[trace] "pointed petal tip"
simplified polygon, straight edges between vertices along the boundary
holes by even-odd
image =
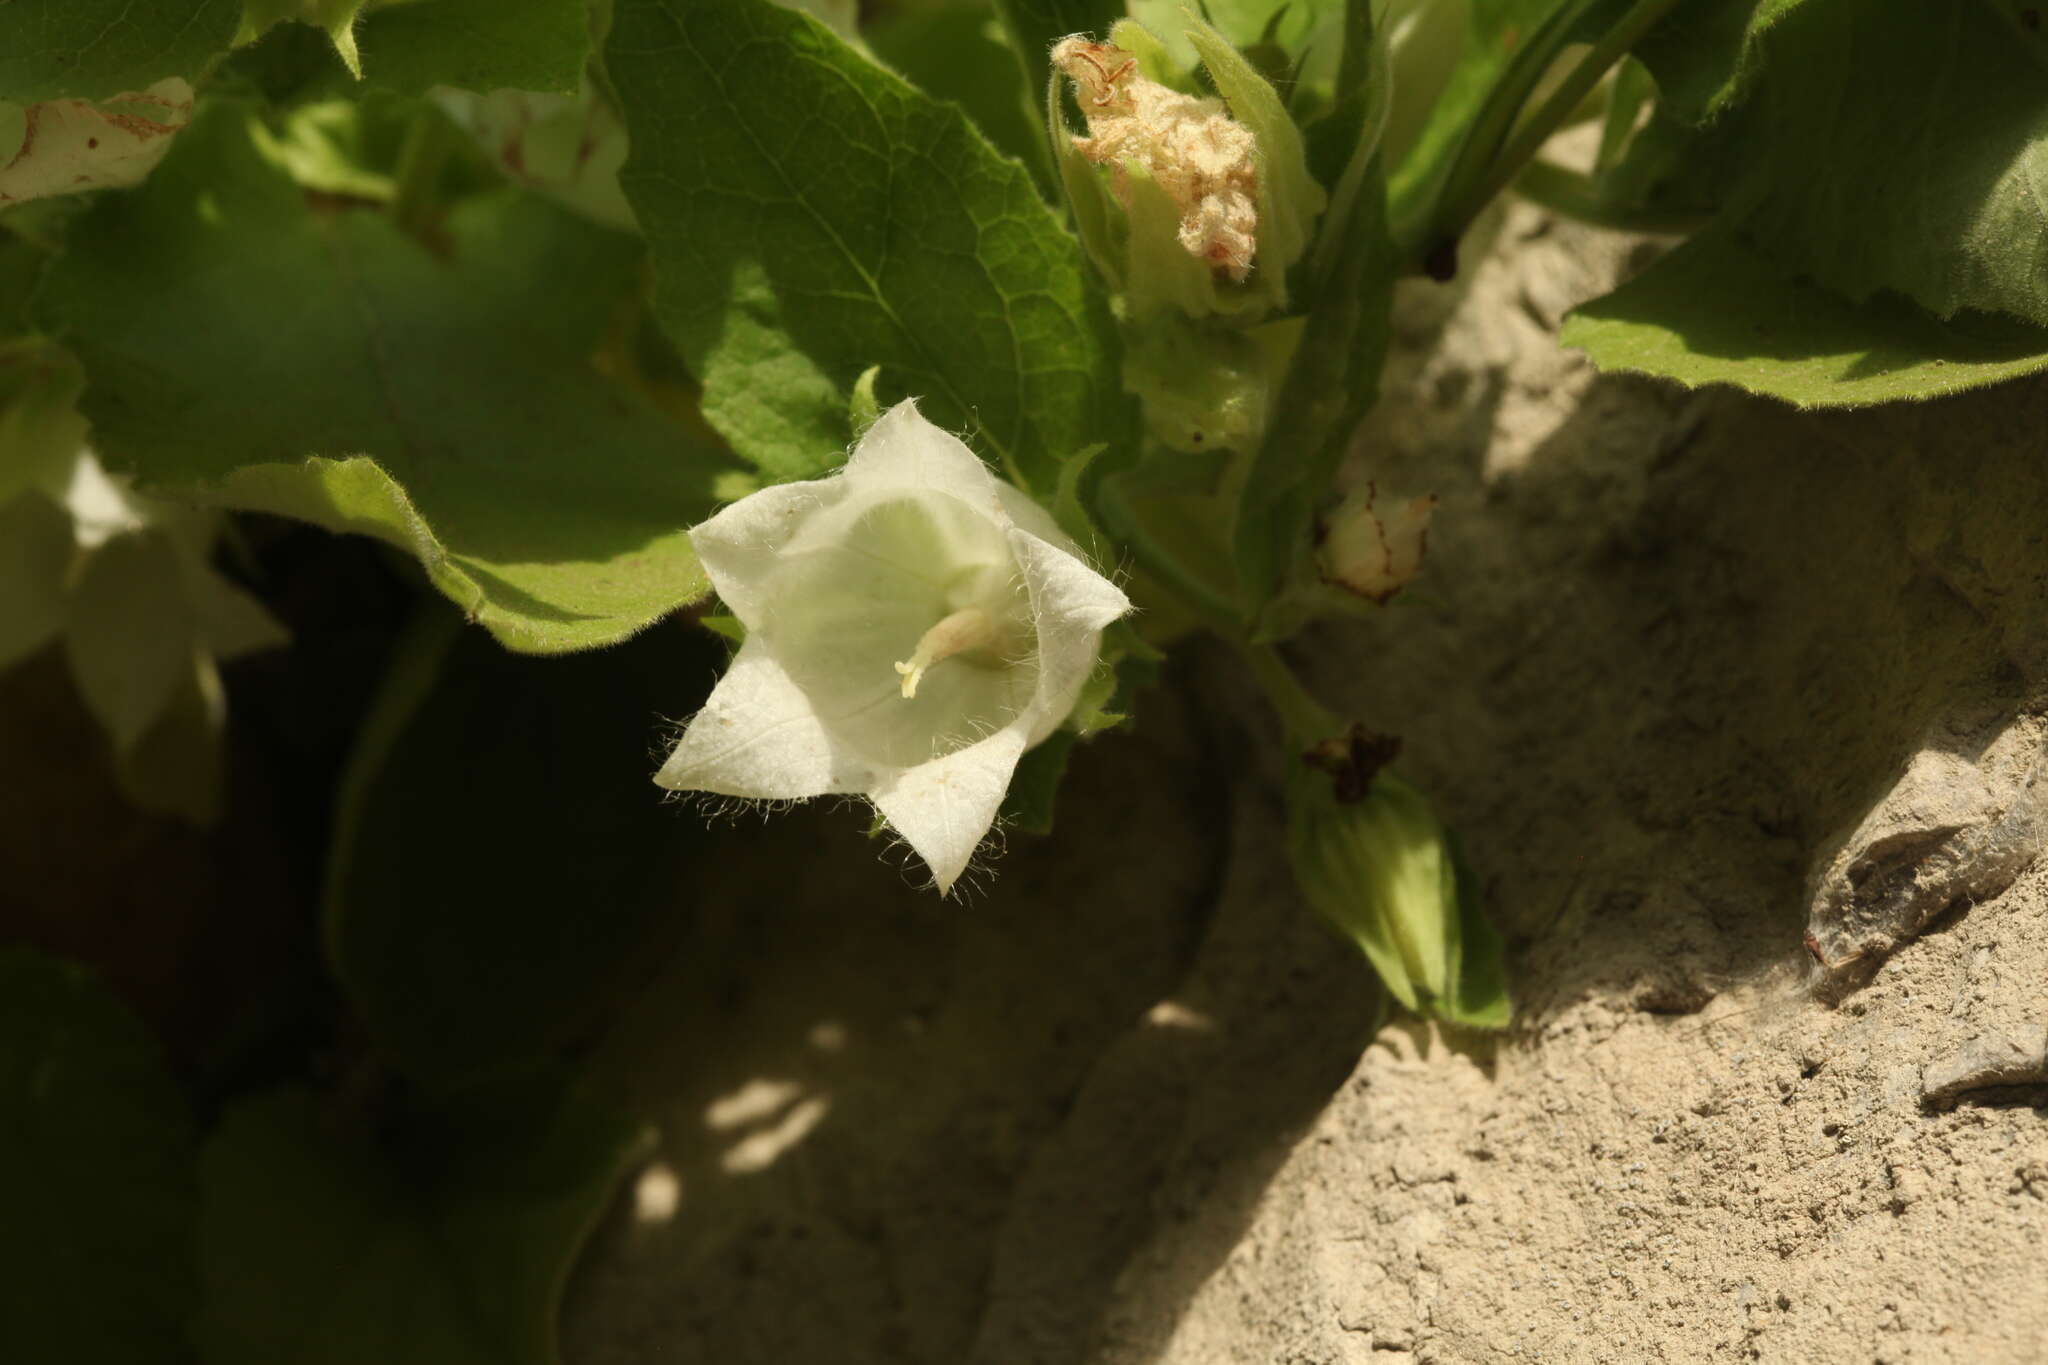
[[[1022,729],[1015,724],[961,750],[904,772],[893,781],[869,793],[871,800],[895,833],[926,864],[941,895],[947,896],[969,867],[975,853],[990,832],[1027,739]]]

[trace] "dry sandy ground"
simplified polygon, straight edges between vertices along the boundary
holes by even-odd
[[[1359,469],[1392,490],[1443,494],[1428,577],[1391,611],[1299,643],[1323,691],[1408,742],[1405,766],[1463,830],[1514,952],[1519,1025],[1502,1039],[1448,1038],[1402,1023],[1378,1032],[1368,978],[1294,903],[1281,862],[1270,731],[1225,657],[1195,650],[1154,698],[1141,728],[1084,753],[1052,841],[1015,840],[983,895],[942,905],[867,864],[854,812],[812,809],[735,832],[748,851],[703,891],[690,949],[655,968],[612,1061],[666,1118],[662,1157],[630,1187],[575,1280],[563,1331],[571,1365],[1235,1365],[1527,1361],[2048,1362],[2048,865],[1988,902],[1950,910],[1835,1007],[1813,1000],[1804,950],[1810,875],[1925,747],[1966,775],[2010,721],[2024,738],[2048,671],[2048,387],[2035,383],[1905,410],[1809,416],[1728,394],[1702,397],[1590,370],[1553,341],[1561,311],[1625,269],[1631,246],[1516,210],[1461,291],[1413,290],[1388,401],[1366,436]]]

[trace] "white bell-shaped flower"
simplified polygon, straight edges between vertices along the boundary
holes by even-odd
[[[1042,507],[999,479],[955,437],[930,423],[906,400],[876,420],[841,471],[824,479],[768,487],[733,504],[691,531],[692,543],[721,598],[748,632],[730,667],[655,778],[663,787],[773,800],[861,793],[928,866],[941,893],[949,890],[994,822],[1019,757],[1065,722],[1097,661],[1102,630],[1131,608],[1123,592],[1091,567]]]

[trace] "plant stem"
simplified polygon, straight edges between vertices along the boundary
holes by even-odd
[[[1242,637],[1241,609],[1225,595],[1200,578],[1183,560],[1153,535],[1134,517],[1123,493],[1112,479],[1103,479],[1096,500],[1113,538],[1127,548],[1140,568],[1175,597],[1181,605],[1208,630],[1232,641]]]
[[[1622,231],[1671,235],[1689,234],[1703,228],[1711,215],[1677,210],[1660,210],[1619,203],[1601,197],[1592,178],[1539,159],[1528,165],[1512,184],[1513,191],[1540,206],[1593,225]]]
[[[454,130],[440,110],[431,108],[420,110],[407,130],[394,173],[395,190],[390,212],[398,229],[414,237],[421,236],[437,207],[439,186],[446,163],[454,148]]]
[[[1250,645],[1239,641],[1240,652],[1281,718],[1290,742],[1299,748],[1306,748],[1341,733],[1345,728],[1341,718],[1318,701],[1309,693],[1275,649],[1270,646]]]
[[[1608,31],[1537,110],[1518,123],[1508,142],[1490,162],[1483,177],[1440,215],[1439,229],[1446,236],[1459,237],[1481,210],[1514,181],[1553,133],[1562,126],[1596,84],[1673,5],[1676,0],[1638,0],[1621,21]]]

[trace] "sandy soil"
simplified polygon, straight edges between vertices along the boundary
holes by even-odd
[[[2030,1362],[2048,1358],[2048,866],[1986,903],[1950,910],[1834,1007],[1813,1000],[1803,940],[1814,872],[1929,745],[1961,772],[2032,722],[2048,667],[2048,386],[2032,383],[1911,409],[1824,415],[1593,374],[1553,340],[1561,312],[1617,276],[1641,247],[1514,211],[1459,291],[1411,290],[1389,400],[1368,431],[1358,472],[1393,490],[1443,494],[1427,578],[1392,610],[1300,641],[1299,656],[1330,698],[1407,739],[1406,767],[1464,832],[1514,953],[1519,1025],[1502,1039],[1448,1038],[1399,1022],[1379,1032],[1369,979],[1297,906],[1285,880],[1269,727],[1226,659],[1200,650],[1181,660],[1135,733],[1084,753],[1053,841],[1016,840],[983,895],[943,906],[867,865],[854,812],[816,808],[736,831],[743,853],[698,895],[701,923],[676,961],[654,967],[612,1062],[666,1118],[662,1157],[631,1186],[575,1281],[563,1331],[571,1365],[828,1362],[838,1365],[1303,1365],[1583,1361]]]

